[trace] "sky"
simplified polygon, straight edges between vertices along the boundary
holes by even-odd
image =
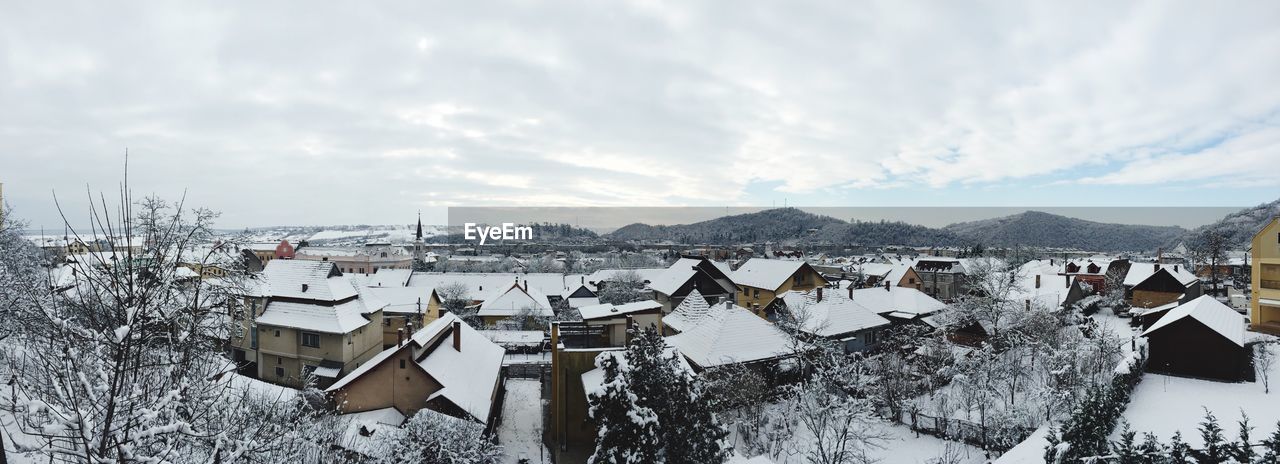
[[[445,223],[449,206],[503,206],[1250,206],[1280,197],[1280,2],[925,2],[760,1],[484,2],[432,1],[324,4],[313,2],[0,2],[0,174],[5,201],[34,226],[60,227],[54,195],[71,217],[85,217],[87,191],[117,192],[128,151],[130,186],[136,195],[153,194],[221,211],[220,226],[410,223],[421,210],[426,223]]]

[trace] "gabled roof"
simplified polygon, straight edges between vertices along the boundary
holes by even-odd
[[[719,282],[722,277],[727,280],[733,280],[711,261],[704,258],[680,258],[670,267],[651,281],[649,287],[657,292],[667,295],[672,295],[699,272],[705,272],[713,279]],[[732,288],[725,288],[725,292],[733,292]]]
[[[426,310],[434,290],[418,287],[368,287],[363,290],[363,294],[371,296],[385,302],[384,314],[419,314]]]
[[[1141,335],[1147,336],[1181,319],[1192,318],[1227,339],[1240,346],[1244,346],[1244,338],[1245,326],[1243,318],[1240,314],[1218,301],[1210,295],[1204,295],[1170,310]]]
[[[782,286],[795,273],[808,264],[803,261],[795,260],[784,260],[753,258],[740,266],[738,270],[733,273],[732,278],[735,284],[768,290],[775,290]]]
[[[788,309],[802,321],[801,331],[824,337],[832,337],[890,325],[890,321],[862,305],[845,297],[828,297],[818,302],[814,292],[788,291],[781,296]]]
[[[309,331],[334,334],[345,334],[364,326],[371,321],[364,315],[373,313],[387,306],[385,302],[369,299],[358,298],[334,305],[287,301],[269,301],[262,314],[255,319],[255,324],[299,329]]]
[[[356,289],[351,283],[332,262],[300,260],[270,260],[259,277],[265,284],[266,291],[270,296],[325,301],[340,301],[357,295]]]
[[[473,419],[482,423],[486,423],[491,414],[493,389],[498,379],[505,350],[452,314],[447,313],[414,333],[405,345],[390,348],[379,353],[326,389],[327,393],[340,390],[401,350],[412,349],[416,365],[442,385],[442,389],[433,394],[431,398],[442,398],[470,414]],[[461,350],[455,350],[452,343],[454,322],[459,322]]]
[[[1150,278],[1158,272],[1164,272],[1169,274],[1185,286],[1193,283],[1199,280],[1197,276],[1187,270],[1185,266],[1179,265],[1161,264],[1158,269],[1156,263],[1131,263],[1128,272],[1125,277],[1123,285],[1128,286],[1135,286]]]
[[[513,284],[500,291],[495,292],[488,297],[478,306],[477,316],[511,316],[519,314],[523,309],[528,309],[541,316],[553,316],[554,312],[548,299],[544,294],[533,288],[527,290],[518,284]]]
[[[795,347],[790,338],[774,325],[742,307],[727,303],[714,305],[707,316],[693,328],[666,338],[668,344],[674,347],[696,364],[704,368],[728,364],[755,362],[796,355]]]
[[[924,316],[937,312],[945,308],[945,304],[916,289],[908,287],[891,286],[887,288],[879,286],[873,288],[859,289],[854,289],[852,300],[878,314],[886,314],[894,312],[898,312],[917,315],[917,317]]]
[[[621,317],[631,313],[663,308],[661,304],[653,300],[645,300],[643,301],[633,302],[620,305],[606,304],[600,304],[579,308],[579,312],[584,320],[588,320],[615,317]]]
[[[363,278],[366,286],[373,287],[406,287],[412,275],[413,270],[407,269],[400,269],[380,268],[373,274]]]
[[[696,326],[709,312],[709,304],[697,289],[693,289],[673,311],[662,318],[663,325],[676,331],[682,332]]]

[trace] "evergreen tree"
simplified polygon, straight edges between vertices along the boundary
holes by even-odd
[[[1262,441],[1263,449],[1264,447],[1262,462],[1280,462],[1280,421],[1276,425],[1276,430],[1266,439]]]
[[[1058,430],[1056,427],[1050,426],[1046,436],[1047,445],[1045,449],[1044,460],[1047,463],[1054,463],[1059,462],[1058,456],[1059,452],[1059,445],[1062,441]]]
[[[1112,452],[1117,458],[1118,464],[1139,464],[1142,462],[1139,458],[1139,451],[1136,445],[1136,433],[1132,430],[1127,422],[1122,425],[1122,429],[1119,440],[1111,444]]]
[[[601,356],[596,365],[604,370],[604,382],[599,389],[588,394],[591,415],[597,423],[598,429],[595,452],[588,460],[592,463],[619,463],[626,464],[663,463],[663,455],[657,432],[657,416],[653,411],[637,404],[637,396],[630,391],[615,356]]]
[[[1146,464],[1162,463],[1166,462],[1166,456],[1167,450],[1156,435],[1149,432],[1144,434],[1144,439],[1138,450],[1142,458],[1139,462]]]
[[[1190,447],[1183,439],[1180,431],[1175,433],[1171,439],[1169,450],[1169,459],[1166,461],[1170,464],[1192,464]]]
[[[1234,443],[1230,453],[1231,457],[1238,462],[1243,463],[1252,463],[1257,456],[1257,454],[1252,445],[1251,432],[1253,428],[1250,424],[1248,416],[1242,410],[1241,415],[1241,420],[1238,422],[1239,428],[1238,442]]]
[[[705,463],[722,462],[727,459],[730,448],[725,440],[729,432],[716,418],[691,374],[682,364],[677,352],[665,353],[665,342],[655,329],[647,328],[638,335],[627,348],[626,354],[628,365],[626,370],[631,390],[637,397],[637,404],[654,411],[658,419],[658,426],[668,463]]]
[[[1200,423],[1199,428],[1200,434],[1204,444],[1202,449],[1192,451],[1192,455],[1200,464],[1217,464],[1225,462],[1229,459],[1229,451],[1232,446],[1226,441],[1223,431],[1214,415],[1206,409],[1204,421]]]

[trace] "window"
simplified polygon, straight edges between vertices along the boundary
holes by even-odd
[[[282,364],[282,357],[277,357],[277,364]]]
[[[276,337],[280,337],[281,333],[281,331],[277,329],[275,330],[274,331],[274,336]]]
[[[250,330],[251,336],[251,349],[258,349],[258,332],[255,327],[251,326]]]
[[[285,371],[283,367],[277,367],[276,366],[275,371],[277,377],[284,377],[285,375]]]
[[[359,268],[359,273],[365,273],[365,268]]]
[[[399,361],[399,365],[400,369],[405,369],[406,367],[406,362],[404,359],[400,359]]]
[[[760,298],[760,291],[759,289],[755,289],[754,292],[754,298]]]
[[[317,333],[302,332],[302,345],[307,347],[318,348],[320,347],[320,337]]]

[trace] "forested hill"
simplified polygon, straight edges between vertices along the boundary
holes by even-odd
[[[1011,246],[1016,245],[1040,247],[1070,248],[1095,251],[1146,251],[1158,248],[1185,235],[1188,230],[1174,226],[1156,226],[1101,223],[1035,211],[1028,211],[1019,214],[998,218],[951,224],[943,229],[972,241],[989,246]]]
[[[607,238],[626,241],[662,241],[667,240],[678,243],[734,244],[773,241],[796,240],[810,235],[811,231],[846,223],[834,218],[808,213],[795,208],[780,208],[745,214],[726,216],[696,223],[670,226],[660,225],[656,226],[638,223],[628,225],[606,234]]]
[[[1273,218],[1280,216],[1280,200],[1270,202],[1244,209],[1228,215],[1216,222],[1199,227],[1172,241],[1165,243],[1169,247],[1175,246],[1179,243],[1185,242],[1187,246],[1193,246],[1199,236],[1208,231],[1214,231],[1224,236],[1229,247],[1235,249],[1242,249],[1248,246],[1253,236],[1265,226]]]

